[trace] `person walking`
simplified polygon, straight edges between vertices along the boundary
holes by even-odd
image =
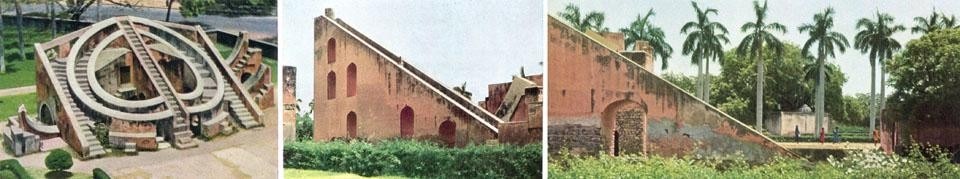
[[[820,129],[819,138],[821,144],[823,144],[825,141],[825,132],[824,128],[821,127]]]
[[[839,127],[835,127],[834,131],[833,132],[833,137],[834,143],[839,143],[840,141],[840,132]]]

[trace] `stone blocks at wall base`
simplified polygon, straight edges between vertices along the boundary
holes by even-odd
[[[549,153],[556,153],[565,150],[573,154],[586,154],[591,155],[600,153],[602,146],[600,131],[600,127],[588,126],[577,124],[567,124],[563,125],[549,125],[548,130],[548,149]]]

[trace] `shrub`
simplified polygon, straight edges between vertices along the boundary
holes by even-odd
[[[0,170],[5,171],[10,171],[21,179],[32,179],[32,178],[26,170],[22,166],[17,160],[13,159],[6,159],[8,160],[4,160],[0,161]]]
[[[7,170],[3,170],[1,171],[0,172],[0,179],[16,179],[18,178],[16,174],[15,174],[11,171]]]
[[[95,168],[94,170],[93,168],[93,178],[96,179],[110,179],[111,177],[103,170],[99,168]]]
[[[45,159],[45,164],[48,169],[56,171],[61,171],[66,170],[72,167],[73,163],[71,154],[66,151],[62,149],[54,149]]]
[[[322,143],[304,142],[292,142],[284,144],[284,167],[302,169],[308,169],[355,173],[364,176],[396,175],[423,178],[536,178],[541,176],[541,168],[540,145],[535,144],[522,146],[508,145],[492,145],[470,146],[462,148],[446,148],[432,142],[405,140],[389,140],[381,141],[376,144],[362,141],[335,141]]]

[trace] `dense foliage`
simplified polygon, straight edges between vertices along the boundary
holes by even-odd
[[[906,118],[900,119],[932,120],[957,120],[960,115],[960,89],[960,64],[960,29],[949,29],[930,32],[918,39],[912,40],[907,44],[906,49],[901,56],[897,56],[888,62],[887,68],[889,69],[891,86],[896,90],[888,100],[888,108],[899,113]]]
[[[313,139],[313,127],[314,123],[312,117],[312,113],[308,113],[302,115],[298,114],[296,120],[296,141],[312,141]]]
[[[48,169],[56,171],[63,171],[68,169],[72,167],[73,163],[71,154],[66,151],[62,149],[55,149],[49,153],[45,159],[45,164]]]
[[[17,178],[24,179],[30,179],[32,178],[26,170],[17,160],[13,159],[6,159],[8,160],[4,160],[0,161],[0,171],[9,171],[19,177]]]
[[[548,169],[550,178],[705,178],[856,178],[960,178],[960,166],[949,163],[949,154],[937,148],[921,149],[915,145],[905,157],[894,155],[886,155],[879,151],[857,151],[849,153],[846,158],[838,159],[831,157],[825,161],[811,162],[801,159],[777,158],[768,163],[752,165],[743,160],[735,160],[721,161],[696,159],[688,157],[684,158],[666,158],[655,156],[646,157],[642,156],[631,156],[611,157],[606,155],[592,156],[575,156],[564,154],[552,157]]]
[[[99,168],[96,168],[92,170],[93,174],[92,174],[94,179],[110,179],[111,177],[103,170]]]
[[[374,143],[355,141],[351,142],[337,141],[320,143],[306,142],[288,142],[284,144],[283,155],[285,168],[306,169],[353,173],[365,176],[374,176],[391,175],[424,178],[536,178],[541,176],[541,146],[536,144],[520,146],[508,145],[487,145],[469,146],[461,148],[447,148],[431,142],[404,140],[390,140]]]

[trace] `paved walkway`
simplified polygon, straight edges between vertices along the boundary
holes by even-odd
[[[14,88],[0,89],[0,97],[18,95],[24,94],[35,93],[36,91],[36,86],[28,86],[18,87]]]
[[[216,138],[209,141],[199,141],[199,147],[185,150],[168,149],[152,152],[140,152],[135,156],[107,157],[85,161],[74,159],[74,166],[68,171],[86,173],[91,173],[93,168],[102,168],[115,178],[277,178],[279,162],[277,137],[278,133],[276,107],[264,109],[264,127],[247,130],[242,130],[230,136]],[[36,168],[46,168],[43,161],[48,152],[44,152],[17,158],[25,167]],[[0,158],[14,158],[8,153],[0,153]]]
[[[791,149],[817,149],[840,150],[871,150],[878,149],[881,147],[872,143],[850,143],[846,142],[836,143],[824,143],[822,144],[818,142],[802,142],[798,143],[794,142],[778,142],[778,144],[786,148]]]

